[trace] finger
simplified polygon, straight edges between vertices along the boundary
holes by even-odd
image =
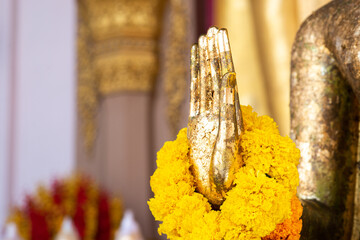
[[[222,78],[220,94],[220,119],[232,122],[235,124],[235,92],[236,80],[236,76],[234,72],[230,72],[225,74]]]
[[[219,105],[220,85],[220,62],[219,64],[220,58],[218,52],[217,44],[217,40],[216,36],[217,36],[219,30],[215,27],[213,27],[208,30],[207,36],[208,38],[208,43],[210,62],[211,79],[212,83],[213,108],[212,109],[214,114],[218,115],[220,110],[219,111],[220,103]]]
[[[223,29],[219,30],[218,38],[219,50],[221,66],[221,76],[222,76],[228,72],[235,72],[234,68],[231,51],[230,47],[228,34],[226,29]],[[238,93],[238,89],[236,81],[235,83],[235,103],[234,101],[235,106],[236,128],[236,129],[238,136],[240,136],[242,127],[242,117],[239,98]]]
[[[207,36],[206,38],[206,49],[205,53],[206,61],[206,79],[205,83],[206,93],[206,105],[205,109],[207,113],[212,113],[213,107],[213,84],[211,74],[210,58],[209,47],[209,40]]]
[[[208,107],[207,108],[208,103],[207,98],[208,78],[207,76],[209,72],[207,66],[208,64],[207,59],[208,61],[207,52],[207,40],[206,36],[200,36],[199,41],[199,61],[200,67],[199,65],[200,79],[200,113],[204,113]]]
[[[224,75],[221,80],[220,99],[220,124],[217,139],[214,150],[213,158],[211,163],[212,165],[212,178],[217,189],[222,190],[227,190],[231,187],[233,178],[230,177],[231,173],[231,169],[234,168],[236,145],[236,129],[235,108],[234,104],[235,98],[235,84],[236,78],[234,72],[229,72]]]
[[[219,50],[220,60],[221,72],[221,76],[222,76],[228,72],[234,72],[234,68],[232,58],[229,41],[228,34],[226,29],[220,29],[217,35],[218,44]]]
[[[243,127],[242,114],[240,106],[237,83],[236,82],[235,91],[235,113],[237,125],[236,123],[236,130],[239,137],[241,135],[242,127]]]
[[[199,83],[200,85],[199,78],[199,60],[198,45],[194,44],[191,49],[191,60],[190,64],[191,72],[191,81],[190,90],[191,88],[190,95],[190,117],[193,117],[199,114],[200,106],[200,101],[199,96],[200,98],[199,87],[200,89]]]

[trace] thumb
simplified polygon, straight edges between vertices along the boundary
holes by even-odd
[[[217,190],[215,191],[225,192],[231,188],[233,180],[234,171],[237,165],[236,154],[239,137],[236,130],[237,120],[236,122],[235,95],[236,80],[235,73],[231,72],[225,74],[222,78],[220,94],[220,103],[219,130],[212,157],[211,168],[211,177]]]

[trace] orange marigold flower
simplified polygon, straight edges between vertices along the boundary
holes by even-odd
[[[280,240],[284,239],[291,240],[297,240],[300,238],[300,234],[302,227],[302,220],[300,219],[302,214],[303,208],[299,200],[296,196],[294,196],[291,201],[291,209],[292,213],[291,217],[287,219],[282,223],[277,225],[275,230],[270,234],[267,236],[262,238],[262,240]]]

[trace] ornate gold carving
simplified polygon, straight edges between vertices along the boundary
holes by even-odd
[[[84,143],[86,150],[91,150],[95,137],[96,116],[98,104],[98,91],[97,93],[98,83],[95,77],[91,50],[92,45],[91,38],[91,34],[87,14],[88,14],[87,5],[83,2],[79,1],[78,8],[78,37],[77,41],[78,67],[78,111],[81,118],[81,129],[84,136]]]
[[[158,42],[165,0],[134,0],[130,1],[122,0],[79,0],[78,13],[79,20],[78,35],[78,95],[79,111],[86,149],[91,150],[96,136],[96,121],[97,109],[101,96],[124,91],[135,91],[148,92],[153,90],[158,70]],[[187,69],[185,63],[187,49],[188,21],[189,12],[188,5],[182,0],[170,0],[169,5],[169,12],[168,19],[170,23],[169,30],[166,34],[167,42],[165,53],[164,87],[168,100],[168,108],[167,112],[171,130],[175,133],[178,127],[181,103],[183,103],[186,89]]]
[[[166,34],[168,42],[165,52],[164,88],[166,93],[168,102],[167,111],[167,116],[169,120],[170,129],[173,135],[175,136],[179,129],[179,120],[181,105],[184,101],[187,84],[186,83],[186,79],[188,79],[187,65],[185,65],[186,59],[188,55],[189,10],[186,1],[182,0],[169,0],[169,24],[170,26]]]
[[[85,138],[85,146],[89,151],[92,147],[96,134],[96,119],[98,103],[101,96],[116,92],[127,91],[140,91],[147,92],[152,90],[153,88],[158,67],[157,48],[157,40],[159,35],[163,4],[163,0],[134,0],[130,1],[122,0],[79,0],[78,11],[79,22],[78,33],[78,91],[79,113],[82,120],[82,128]]]
[[[154,85],[157,69],[157,61],[156,56],[149,54],[137,55],[129,56],[121,54],[116,54],[118,55],[104,57],[100,57],[96,60],[94,65],[97,70],[97,75],[99,82],[99,92],[103,95],[121,91],[151,91]]]
[[[188,137],[190,144],[190,157],[193,167],[193,173],[196,180],[197,190],[209,199],[212,204],[219,206],[225,199],[226,193],[232,186],[235,172],[240,164],[238,153],[238,147],[240,139],[242,120],[241,112],[238,97],[236,80],[227,33],[225,29],[218,30],[215,26],[208,30],[208,35],[199,37],[199,44],[192,47],[191,54],[191,89],[190,110],[188,126]]]

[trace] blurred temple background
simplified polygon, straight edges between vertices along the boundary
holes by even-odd
[[[4,224],[12,206],[24,203],[25,196],[33,191],[39,183],[49,184],[56,177],[78,172],[88,175],[113,195],[121,198],[125,208],[132,209],[145,239],[157,239],[156,223],[151,215],[146,202],[151,196],[149,180],[156,166],[156,153],[166,141],[173,140],[179,130],[187,125],[189,94],[189,55],[191,45],[212,25],[228,29],[237,76],[241,104],[252,105],[258,113],[270,115],[278,123],[282,135],[289,135],[289,82],[291,45],[301,22],[315,10],[329,1],[327,0],[120,0],[69,0],[57,1],[35,0],[0,0],[0,230]]]

